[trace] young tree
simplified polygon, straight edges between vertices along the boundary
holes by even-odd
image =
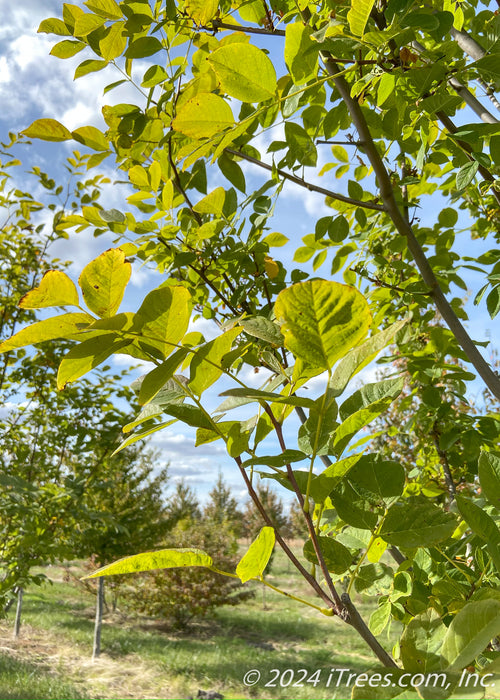
[[[261,503],[267,515],[265,519],[260,509],[252,499],[247,500],[243,518],[245,534],[252,539],[255,538],[263,526],[270,520],[274,528],[288,535],[290,525],[289,520],[284,512],[283,504],[276,492],[267,484],[259,482],[255,488],[259,503]]]
[[[137,192],[128,200],[134,210],[113,220],[97,206],[60,220],[59,227],[96,226],[132,238],[135,254],[166,272],[166,282],[146,297],[136,314],[116,314],[129,273],[123,254],[114,249],[89,264],[81,284],[88,310],[78,326],[67,318],[59,334],[80,340],[60,364],[60,387],[119,350],[156,364],[138,389],[143,419],[166,414],[165,423],[141,427],[135,439],[178,420],[197,429],[197,445],[222,439],[266,525],[236,569],[241,580],[261,580],[275,539],[318,599],[301,601],[354,627],[385,667],[408,672],[443,671],[449,675],[445,695],[454,692],[461,669],[472,663],[484,670],[498,655],[489,642],[500,631],[499,568],[500,423],[496,414],[470,425],[464,412],[472,382],[481,380],[498,402],[500,379],[466,329],[465,300],[454,291],[468,287],[463,272],[470,266],[483,278],[474,302],[484,300],[492,319],[500,309],[498,183],[500,160],[496,90],[500,76],[495,48],[500,34],[497,12],[473,0],[461,3],[375,2],[371,0],[307,3],[288,0],[146,2],[87,0],[87,10],[65,4],[62,19],[47,19],[39,29],[65,37],[52,51],[63,57],[80,49],[90,55],[77,70],[77,76],[117,65],[129,79],[143,57],[150,60],[140,83],[140,104],[104,107],[105,131],[86,126],[73,132],[51,119],[36,120],[23,134],[30,139],[77,140],[98,151],[96,161],[112,155]],[[442,453],[461,440],[465,463],[433,464],[447,477],[447,497],[416,490],[424,467],[417,462],[412,471],[374,451],[356,451],[367,440],[358,433],[389,408],[405,387],[404,371],[410,375]],[[295,269],[270,251],[289,241],[282,233],[269,232],[277,198],[290,183],[324,198],[332,213],[315,221],[294,254]],[[266,511],[254,484],[254,466],[266,471],[296,495],[308,533],[303,558],[296,556]],[[145,568],[215,565],[204,551],[169,551],[141,555],[96,572],[98,576]],[[350,379],[392,342],[406,367],[394,364],[392,377],[351,390]],[[368,628],[351,599],[352,590],[368,591],[377,579],[379,607]],[[211,342],[187,332],[191,312],[216,320],[217,334]],[[376,637],[391,618],[405,629],[392,656]],[[56,321],[49,321],[29,337],[17,335],[0,346],[4,352],[45,338]],[[243,382],[241,368],[266,366],[273,377],[258,390]],[[211,412],[205,394],[221,377],[232,386],[222,406]],[[74,305],[77,291],[53,284],[48,291],[54,306]],[[241,165],[249,163],[267,179],[253,188]],[[329,258],[331,277],[342,272],[345,284],[315,276]],[[296,443],[286,438],[292,412],[301,420]],[[303,393],[312,377],[325,378],[320,395]],[[245,420],[230,419],[233,408],[258,404]],[[225,183],[206,192],[209,169],[214,167]],[[377,562],[385,546],[391,553],[393,565]],[[457,481],[468,485],[468,496],[456,492]],[[464,229],[472,232],[472,240],[462,247]],[[260,154],[268,133],[278,134]],[[327,176],[319,187],[315,175]]]
[[[168,501],[168,516],[171,527],[184,523],[185,527],[187,527],[201,518],[201,512],[198,500],[196,494],[192,488],[182,479],[176,483],[175,491]]]
[[[244,515],[239,509],[237,500],[232,495],[231,490],[224,480],[221,472],[219,472],[217,480],[213,488],[209,494],[209,499],[203,510],[203,515],[204,519],[219,525],[226,525],[237,537],[241,534],[244,524]]]

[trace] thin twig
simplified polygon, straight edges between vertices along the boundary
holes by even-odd
[[[226,148],[225,151],[250,162],[270,172],[276,172],[279,176],[296,184],[310,191],[317,192],[325,196],[335,200],[344,202],[353,206],[378,211],[385,211],[385,206],[376,203],[360,201],[315,185],[278,168],[274,168],[260,160],[235,149],[230,148]]]

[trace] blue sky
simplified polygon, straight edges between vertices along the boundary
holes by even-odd
[[[59,16],[62,6],[60,0],[25,0],[15,3],[10,0],[0,0],[2,22],[0,29],[0,140],[5,141],[9,130],[20,131],[37,118],[50,117],[57,119],[70,129],[89,124],[104,128],[100,108],[109,102],[136,102],[139,98],[135,88],[127,85],[103,96],[103,87],[121,77],[111,68],[73,82],[73,70],[86,57],[83,53],[65,61],[49,56],[49,50],[58,38],[36,32],[41,19],[51,16]],[[153,445],[161,450],[161,460],[171,464],[170,473],[175,478],[185,477],[203,499],[215,480],[219,467],[240,499],[246,493],[231,460],[227,458],[222,443],[216,442],[195,450],[193,433],[177,423],[170,430],[155,434]],[[332,210],[325,206],[321,195],[309,192],[294,185],[286,185],[278,207],[272,230],[280,231],[291,239],[287,247],[278,252],[290,259],[302,236],[314,230],[314,222],[321,216],[332,214]],[[58,247],[57,255],[74,261],[70,274],[76,279],[84,265],[101,252],[112,245],[112,237],[105,235],[95,240],[88,232],[71,236],[70,241]],[[26,170],[35,165],[57,175],[65,158],[77,144],[45,144],[34,142],[33,147],[17,150]],[[122,309],[135,310],[147,292],[159,284],[160,277],[136,266]],[[494,331],[494,324],[483,307],[473,309],[468,327],[475,340],[486,340]],[[108,208],[121,208],[126,193],[122,186],[111,186],[105,189],[103,204]],[[262,172],[252,165],[243,165],[249,188],[263,182]],[[265,153],[267,143],[281,136],[280,126],[260,137],[261,152]],[[114,181],[117,175],[110,158],[103,164],[102,171]],[[480,282],[472,273],[466,277],[473,298]],[[244,378],[257,384],[263,380],[263,374],[254,375],[250,369]],[[199,327],[208,338],[214,332],[209,323],[202,320]],[[374,377],[375,368],[371,367],[363,376],[362,382]],[[289,448],[295,448],[292,437],[295,428],[292,424],[286,433],[290,436]],[[342,181],[336,181],[333,187],[342,192],[347,191]],[[320,156],[319,168],[328,157],[327,146]],[[210,186],[222,184],[213,173]],[[220,400],[215,394],[211,400],[212,407],[217,406]],[[433,211],[422,215],[433,224]],[[328,262],[318,273],[328,275]],[[124,355],[117,365],[128,365],[128,360]],[[316,176],[312,180],[324,185],[323,179]],[[469,239],[465,235],[463,245],[465,250]],[[462,121],[472,120],[465,113]]]

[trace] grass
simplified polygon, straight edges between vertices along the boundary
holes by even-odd
[[[62,570],[52,566],[46,572],[54,582],[26,592],[20,640],[11,640],[12,614],[10,624],[0,624],[0,700],[23,698],[31,700],[76,700],[82,698],[195,698],[199,689],[217,691],[226,698],[268,698],[300,700],[349,698],[351,691],[344,686],[336,687],[339,673],[331,675],[331,670],[345,668],[359,674],[377,666],[377,661],[355,631],[335,618],[328,618],[285,597],[266,590],[265,596],[257,583],[255,599],[239,606],[219,609],[212,618],[197,622],[185,630],[176,631],[149,619],[119,614],[106,616],[102,634],[102,655],[95,662],[91,660],[95,598],[77,583],[62,581]],[[271,572],[273,584],[306,598],[310,597],[305,584],[290,568],[282,553],[277,551]],[[260,670],[261,680],[252,687],[244,687],[243,678],[252,669]],[[362,615],[368,620],[370,609],[362,601],[358,601]],[[381,639],[388,651],[395,640]]]

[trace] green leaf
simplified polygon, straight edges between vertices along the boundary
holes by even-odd
[[[470,664],[486,647],[494,637],[500,634],[500,600],[487,599],[478,601],[469,601],[458,613],[452,621],[445,635],[441,653],[446,670],[458,670]]]
[[[286,26],[284,57],[291,76],[295,85],[302,85],[308,82],[316,76],[318,64],[318,45],[310,38],[314,31],[302,22],[296,22]]]
[[[455,516],[428,502],[413,502],[397,503],[390,507],[386,516],[379,534],[387,543],[406,548],[427,547],[448,539],[456,529],[457,523]]]
[[[210,137],[223,130],[234,125],[234,118],[230,107],[224,99],[212,93],[202,93],[187,101],[178,112],[176,117],[172,123],[172,128],[177,131],[187,136],[198,138]]]
[[[170,356],[167,360],[147,374],[143,379],[141,383],[139,395],[139,403],[143,405],[148,403],[158,394],[180,365],[189,353],[189,348],[182,347]]]
[[[241,168],[237,162],[231,158],[224,152],[223,152],[217,162],[221,172],[231,184],[243,193],[246,193],[246,183],[244,174]]]
[[[494,453],[482,451],[479,458],[479,479],[482,492],[491,504],[500,510],[500,456]]]
[[[91,126],[87,126],[83,127],[80,127],[73,131],[72,135],[75,140],[96,151],[105,151],[109,150],[109,144],[103,133],[95,127]]]
[[[294,406],[299,406],[307,408],[311,408],[315,406],[315,402],[311,399],[305,397],[293,396],[288,396],[260,390],[242,387],[224,391],[219,396],[226,396],[247,398],[256,401],[265,401],[269,403],[276,403]]]
[[[266,341],[277,347],[283,346],[284,339],[279,326],[274,322],[262,316],[249,316],[239,320],[239,325],[241,325],[246,333],[250,335]]]
[[[42,21],[39,26],[37,32],[40,33],[48,33],[55,34],[61,36],[71,36],[71,32],[66,25],[61,19],[57,18],[47,18]]]
[[[143,553],[123,558],[101,568],[89,575],[83,578],[87,579],[104,576],[138,572],[151,570],[184,567],[212,567],[213,561],[211,557],[201,550],[192,548],[180,548],[178,549],[166,549]]]
[[[378,521],[378,516],[369,501],[361,497],[354,490],[348,482],[343,481],[338,488],[330,493],[330,498],[336,510],[339,517],[345,522],[357,528],[374,531]]]
[[[261,102],[271,99],[275,95],[277,83],[275,70],[271,61],[263,51],[252,44],[232,43],[221,47],[209,56],[207,60],[212,67],[220,83],[222,90],[231,96],[243,102]]]
[[[500,309],[500,286],[495,286],[488,295],[486,299],[486,303],[487,309],[489,314],[492,319],[499,313]]]
[[[253,578],[260,578],[263,574],[271,556],[275,543],[275,533],[273,527],[263,527],[257,537],[251,544],[248,550],[237,565],[236,572],[242,583],[244,583]]]
[[[25,136],[29,138],[37,138],[42,140],[56,142],[70,140],[72,137],[71,132],[65,127],[57,121],[53,119],[37,119],[29,127],[21,132]]]
[[[305,130],[305,129],[295,122],[286,121],[285,126],[285,135],[286,141],[289,147],[291,157],[302,165],[315,167],[317,161],[317,150],[311,138]]]
[[[339,408],[339,413],[341,420],[344,420],[357,411],[373,403],[386,399],[394,400],[402,391],[404,384],[404,378],[396,377],[398,378],[384,380],[377,382],[366,384],[347,399],[342,404]]]
[[[7,339],[0,343],[0,353],[7,352],[19,348],[58,338],[63,338],[72,337],[86,328],[95,320],[90,316],[84,313],[68,313],[62,315],[42,320],[31,325],[23,329],[10,338]]]
[[[362,456],[361,454],[355,454],[334,463],[328,467],[320,474],[312,478],[310,490],[310,494],[316,503],[320,503],[324,501],[342,480],[356,464]]]
[[[123,15],[123,14],[118,4],[113,0],[85,0],[84,5],[91,11],[107,19],[120,19]]]
[[[189,17],[194,20],[197,25],[205,25],[213,19],[217,13],[218,9],[218,0],[185,0],[184,7],[186,12]]]
[[[43,276],[39,286],[25,294],[19,302],[19,307],[27,309],[34,309],[65,306],[79,306],[79,300],[78,292],[75,285],[69,277],[64,272],[56,270],[49,270]]]
[[[203,428],[209,430],[214,430],[214,425],[204,412],[196,406],[185,404],[168,403],[163,405],[162,406],[164,412],[170,415],[192,427]]]
[[[368,498],[384,499],[397,497],[402,494],[405,484],[405,472],[403,466],[396,461],[384,460],[379,454],[366,454],[359,457],[354,467],[349,471],[348,480],[358,493]]]
[[[124,22],[117,22],[108,28],[105,35],[99,42],[99,48],[103,58],[107,61],[111,61],[122,55],[126,47],[127,41]]]
[[[165,356],[169,355],[184,336],[187,331],[190,315],[190,292],[183,286],[164,286],[150,292],[145,298],[140,308],[134,316],[134,330],[139,332],[144,339],[149,342],[158,343],[161,350]]]
[[[118,248],[107,250],[86,266],[81,273],[79,280],[85,302],[90,310],[102,318],[107,318],[115,315],[122,301],[125,289],[131,276],[131,265],[126,259],[123,251]]]
[[[455,498],[460,514],[475,534],[488,543],[495,545],[500,543],[500,531],[494,520],[481,508],[472,501],[457,493]]]
[[[189,386],[192,392],[199,396],[209,387],[219,379],[223,372],[222,364],[224,356],[230,352],[234,341],[241,331],[239,328],[233,328],[197,349],[190,365],[190,379]]]
[[[428,673],[441,669],[441,649],[447,628],[443,623],[440,616],[434,608],[430,608],[413,618],[406,627],[400,640],[401,657],[405,670],[415,673]]]
[[[476,161],[470,161],[459,169],[456,175],[456,186],[457,190],[461,190],[467,188],[469,184],[473,181],[479,167],[479,163]]]
[[[377,92],[377,106],[382,107],[387,100],[394,94],[395,85],[396,81],[396,76],[391,73],[384,73],[381,77],[379,81]]]
[[[64,357],[60,364],[57,377],[57,389],[62,390],[67,384],[75,381],[99,365],[116,352],[130,344],[130,340],[119,338],[113,334],[106,333],[86,339],[78,345],[72,348]]]
[[[369,624],[370,631],[377,637],[382,633],[391,618],[391,613],[392,607],[390,601],[386,600],[384,603],[374,610],[370,617]]]
[[[339,575],[348,570],[353,562],[353,556],[347,548],[339,542],[330,537],[320,536],[318,538],[320,548],[327,568],[329,572]],[[319,564],[313,544],[312,540],[307,540],[303,549],[304,557],[309,561],[319,566]]]
[[[490,139],[489,145],[490,151],[490,155],[492,160],[496,166],[500,166],[500,135],[493,135]]]
[[[373,335],[367,340],[360,345],[349,352],[338,364],[329,383],[329,389],[333,396],[338,396],[342,394],[351,378],[358,372],[371,362],[376,356],[392,339],[397,332],[407,324],[407,319],[397,322],[386,329]]]
[[[296,284],[279,293],[275,306],[275,313],[285,339],[285,347],[313,368],[320,370],[330,370],[335,362],[363,338],[367,332],[371,322],[371,315],[366,300],[356,289],[335,282],[322,280],[313,280]]]
[[[71,57],[83,50],[86,46],[85,42],[66,40],[59,42],[53,46],[49,54],[62,59],[66,59]]]
[[[365,28],[374,4],[374,0],[351,0],[351,7],[347,14],[347,17],[351,32],[356,36],[363,36]]]
[[[163,49],[162,43],[155,37],[148,36],[150,37],[142,37],[137,39],[130,44],[125,54],[126,58],[131,59],[137,59],[149,57],[157,53]]]
[[[352,414],[341,423],[336,429],[332,439],[330,449],[337,455],[341,454],[355,435],[366,426],[387,410],[393,400],[389,398],[374,402]]]
[[[232,4],[233,7],[236,6],[239,14],[243,21],[258,24],[262,23],[265,17],[265,10],[262,3],[262,0],[240,0]]]
[[[277,467],[283,467],[294,462],[306,460],[308,456],[303,452],[296,450],[287,449],[282,453],[278,455],[263,456],[247,459],[243,464],[244,467],[254,465],[263,465]]]

